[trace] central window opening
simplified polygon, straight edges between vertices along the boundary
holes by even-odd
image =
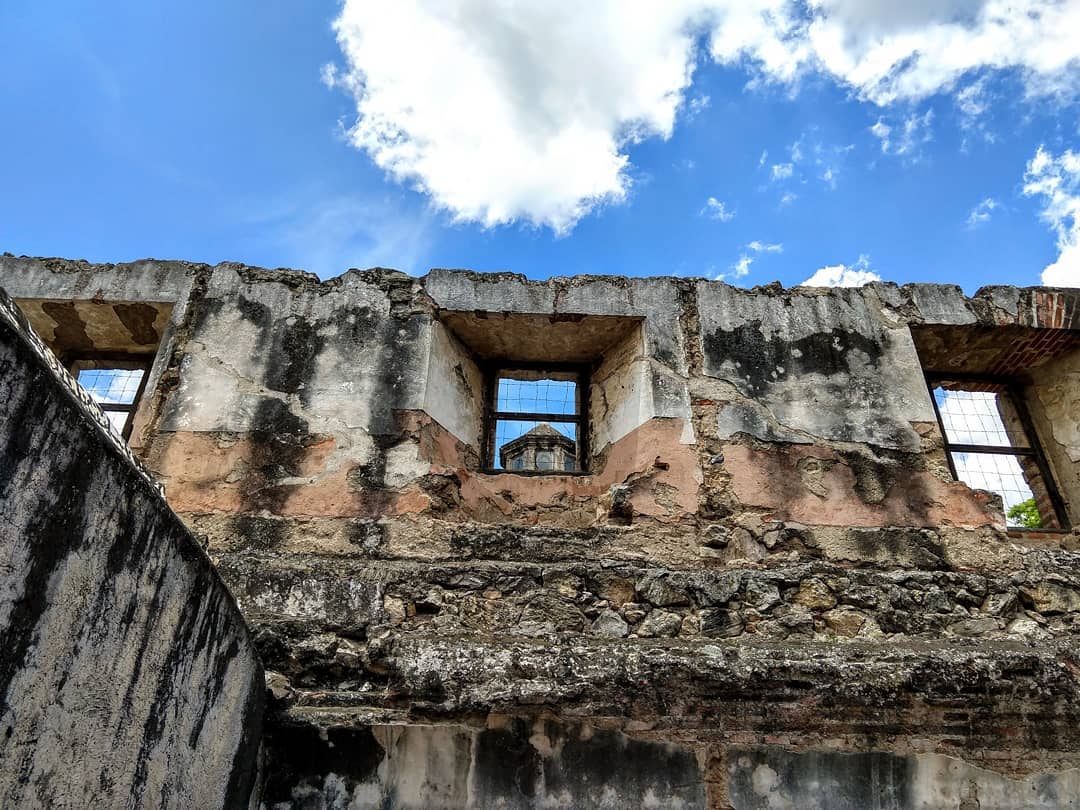
[[[581,367],[545,367],[500,366],[489,371],[489,406],[487,410],[485,467],[492,470],[528,474],[580,473],[585,471],[587,454],[586,414],[587,371]]]

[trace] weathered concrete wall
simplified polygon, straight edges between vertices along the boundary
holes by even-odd
[[[955,286],[878,284],[855,290],[738,289],[693,279],[575,278],[532,283],[516,275],[436,271],[419,280],[389,271],[350,272],[326,283],[300,272],[197,266],[155,394],[143,452],[174,506],[208,548],[251,624],[271,681],[269,806],[338,807],[361,803],[497,806],[641,806],[696,807],[815,806],[963,806],[1006,804],[1028,791],[1046,806],[1067,806],[1080,756],[1080,552],[1078,533],[1008,533],[995,499],[951,479],[923,369],[1029,374],[1028,402],[1064,491],[1080,476],[1070,411],[1080,339],[1075,293],[994,287],[967,298]],[[528,477],[479,471],[480,361],[502,357],[594,363],[589,414],[593,456],[588,474]],[[594,754],[572,766],[565,757],[589,733]],[[600,766],[632,749],[642,753],[614,774]],[[498,736],[501,766],[480,757]],[[681,774],[678,785],[651,776],[666,766]]]
[[[282,770],[270,775],[263,800],[268,810],[284,810],[299,806],[314,808],[355,807],[391,807],[412,810],[482,808],[590,807],[623,808],[693,808],[705,805],[704,770],[692,750],[677,745],[634,740],[616,731],[582,726],[567,728],[542,719],[531,723],[519,718],[492,717],[486,728],[447,725],[377,726],[354,732],[332,729],[322,734],[309,726],[288,726],[274,730],[268,738],[268,757],[282,763]]]
[[[704,374],[723,383],[713,398],[726,401],[718,413],[721,438],[744,432],[764,441],[808,442],[817,439],[863,443],[896,450],[919,450],[921,440],[912,423],[932,423],[935,418],[923,381],[920,364],[905,321],[884,313],[890,298],[898,297],[897,288],[882,284],[859,288],[822,289],[767,295],[716,284],[701,283],[698,290]]]
[[[1045,443],[1046,454],[1061,494],[1071,514],[1076,515],[1075,505],[1080,503],[1080,351],[1056,359],[1033,369],[1030,402],[1032,417],[1041,435],[1053,437],[1051,441]]]
[[[839,810],[945,808],[964,810],[996,810],[1070,808],[1080,805],[1080,769],[1071,769],[1058,774],[1015,778],[975,767],[953,758],[929,754],[900,756],[883,753],[848,754],[826,750],[798,754],[776,749],[729,750],[730,794],[733,806],[747,810],[797,810],[814,807],[827,807]]]
[[[110,435],[103,414],[84,398],[20,321],[12,303],[0,291],[0,650],[0,804],[6,807],[245,807],[254,787],[263,708],[263,674],[242,617],[212,564],[117,437]]]
[[[429,360],[425,375],[425,392],[422,409],[434,422],[442,426],[461,443],[479,449],[482,428],[483,396],[484,381],[476,361],[451,331],[437,321],[432,326]],[[458,459],[456,466],[467,466],[466,459]]]

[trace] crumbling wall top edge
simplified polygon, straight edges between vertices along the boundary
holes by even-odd
[[[204,263],[148,257],[125,262],[92,262],[88,260],[59,257],[28,256],[24,255],[16,256],[10,253],[2,253],[0,257],[0,266],[9,263],[17,265],[36,265],[41,269],[54,273],[76,273],[80,274],[89,272],[108,273],[120,273],[131,272],[147,266],[174,271],[183,274],[193,273],[202,269],[207,269],[211,266]]]
[[[436,283],[454,278],[484,285],[517,284],[536,289],[576,287],[592,284],[607,284],[627,288],[637,284],[662,283],[730,289],[744,295],[767,296],[809,296],[860,294],[864,291],[898,290],[908,299],[917,296],[931,296],[948,310],[958,305],[963,308],[986,301],[999,302],[1038,292],[1080,298],[1076,289],[1040,286],[986,285],[969,296],[957,284],[914,282],[901,285],[891,281],[878,281],[852,288],[794,286],[786,287],[777,280],[750,288],[734,286],[720,280],[672,275],[629,276],[616,274],[587,274],[559,275],[540,280],[530,279],[523,274],[510,271],[480,271],[464,268],[432,268],[424,275],[414,276],[392,268],[350,268],[335,277],[323,279],[308,271],[284,267],[268,268],[230,261],[211,264],[181,260],[147,258],[117,263],[97,263],[82,259],[22,256],[4,253],[0,257],[0,270],[40,270],[55,274],[104,274],[129,275],[150,269],[171,276],[190,276],[216,270],[232,270],[247,283],[281,283],[292,288],[313,287],[328,290],[340,287],[351,279],[381,287],[409,282],[425,288],[430,281]],[[18,291],[8,290],[18,297]]]

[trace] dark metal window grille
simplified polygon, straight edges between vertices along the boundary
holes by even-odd
[[[126,441],[130,436],[134,414],[144,391],[150,367],[149,360],[127,355],[100,355],[68,358],[68,367],[79,383],[96,401],[112,424]]]
[[[927,380],[942,436],[948,464],[953,477],[975,488],[997,492],[1002,497],[1009,527],[1019,528],[1025,525],[1022,515],[1007,516],[1010,510],[1034,509],[1038,515],[1039,529],[1069,529],[1069,524],[1063,502],[1053,480],[1049,467],[1036,439],[1035,430],[1018,384],[1011,378],[954,373],[950,374],[927,374]]]
[[[577,364],[497,363],[485,368],[484,446],[483,467],[490,472],[510,471],[519,474],[578,474],[586,472],[588,453],[587,427],[589,367]],[[534,447],[523,455],[519,449],[531,435]],[[520,451],[508,455],[503,451],[516,446]]]

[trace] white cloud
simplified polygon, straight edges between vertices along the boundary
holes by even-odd
[[[84,369],[77,374],[79,384],[89,392],[97,402],[108,404],[130,404],[134,399],[144,371],[136,369]]]
[[[1059,255],[1056,261],[1047,266],[1042,273],[1042,283],[1049,286],[1080,287],[1080,153],[1069,150],[1055,156],[1040,146],[1028,164],[1024,177],[1023,195],[1041,197],[1044,205],[1041,217],[1056,231]]]
[[[707,94],[703,94],[690,99],[687,107],[689,115],[692,117],[697,115],[710,106],[711,100]]]
[[[739,279],[748,275],[751,266],[754,262],[756,257],[749,254],[758,254],[779,253],[783,252],[783,245],[779,243],[766,243],[759,240],[754,240],[745,245],[745,250],[727,272],[715,274],[714,279],[722,281],[732,279]]]
[[[778,253],[783,252],[783,245],[779,243],[772,244],[762,242],[758,240],[753,240],[745,246],[750,250],[756,253]]]
[[[709,197],[701,211],[700,214],[726,223],[735,217],[735,211],[729,210],[724,202],[718,200],[714,197]]]
[[[798,195],[796,193],[788,191],[783,194],[780,201],[780,205],[781,207],[789,205],[796,200]]]
[[[821,74],[873,103],[914,102],[955,89],[973,74],[1015,68],[1029,93],[1074,93],[1080,85],[1080,3],[1070,0],[917,0],[902,3],[859,0],[597,0],[587,3],[568,0],[400,0],[392,4],[345,0],[334,24],[344,62],[323,72],[323,81],[353,94],[358,114],[348,139],[398,182],[418,189],[457,220],[491,226],[523,220],[564,233],[596,206],[627,200],[633,182],[627,147],[643,138],[671,136],[678,115],[692,115],[705,99],[685,101],[702,43],[715,63],[748,68],[755,83],[784,83],[795,89],[804,75]],[[914,116],[891,126],[897,155],[916,150],[930,119]]]
[[[982,200],[971,210],[967,219],[967,224],[968,228],[974,228],[990,219],[993,211],[998,208],[1000,204],[990,196]]]
[[[791,145],[790,150],[790,154],[792,163],[799,163],[803,158],[801,138]]]
[[[418,188],[457,219],[492,226],[522,219],[563,234],[596,205],[625,200],[631,184],[625,145],[649,136],[669,137],[690,80],[694,50],[693,23],[704,5],[697,2],[654,3],[628,14],[620,0],[527,2],[479,0],[371,2],[346,0],[334,26],[347,63],[336,79],[355,96],[358,118],[349,132],[350,141],[398,181]]]
[[[918,157],[918,148],[932,140],[931,124],[933,119],[933,111],[928,109],[923,115],[911,114],[895,125],[886,124],[881,117],[870,129],[871,133],[879,139],[882,152],[889,155],[908,156],[914,158]]]
[[[817,137],[813,131],[817,128],[812,127],[808,132],[804,132],[796,142],[790,147],[790,151],[793,164],[802,162],[811,163],[821,172],[817,176],[829,189],[835,189],[837,185],[837,178],[841,170],[840,165],[845,159],[847,154],[854,149],[854,145],[839,146],[823,144]]]
[[[956,94],[956,105],[963,117],[965,125],[970,125],[974,119],[981,117],[989,107],[989,101],[986,94],[986,84],[987,78],[983,76],[960,90]]]
[[[773,181],[777,181],[787,179],[792,176],[794,167],[792,163],[785,163],[781,164],[774,164],[771,168],[771,176]]]
[[[1032,494],[1017,457],[1008,455],[999,455],[964,453],[953,453],[953,459],[958,479],[972,488],[996,493],[1002,497],[1003,511],[1007,513],[1010,508],[1031,498]]]
[[[988,125],[988,118],[985,114],[991,106],[992,100],[988,86],[988,76],[984,75],[957,91],[955,95],[955,103],[960,115],[960,127],[966,134],[962,142],[961,150],[966,151],[968,147],[968,141],[967,134],[978,134],[986,143],[994,143],[997,138]]]
[[[950,442],[954,444],[1009,446],[1012,442],[1001,418],[996,392],[935,389],[943,426]]]
[[[853,89],[859,97],[884,105],[900,100],[918,100],[953,88],[964,75],[979,68],[1020,70],[1030,93],[1067,92],[1076,90],[1078,57],[1080,53],[1080,3],[1055,0],[909,0],[905,2],[870,2],[866,0],[807,0],[805,13],[799,12],[800,4],[760,1],[746,2],[743,14],[727,14],[713,40],[713,57],[729,63],[749,57],[766,80],[789,82],[810,71],[818,71]]]
[[[749,272],[750,267],[754,261],[753,257],[744,254],[730,267],[728,272],[714,275],[715,280],[723,281],[729,279],[737,279],[745,277]]]
[[[338,67],[334,64],[330,63],[325,65],[321,68],[320,75],[320,80],[326,87],[331,89],[338,85]]]
[[[890,137],[892,130],[890,126],[886,124],[880,119],[873,125],[870,128],[871,133],[878,138],[881,143],[883,152],[887,151],[888,144],[890,143]]]
[[[842,264],[823,267],[819,269],[799,286],[818,287],[858,287],[868,283],[882,280],[880,275],[869,269],[869,258],[863,255],[851,266]]]
[[[969,148],[969,137],[976,134],[987,143],[994,143],[998,138],[990,128],[991,116],[985,115],[991,104],[990,92],[987,88],[987,76],[983,77],[966,86],[956,93],[955,102],[960,115],[959,120],[961,130],[964,134],[961,143],[961,151],[967,152]]]

